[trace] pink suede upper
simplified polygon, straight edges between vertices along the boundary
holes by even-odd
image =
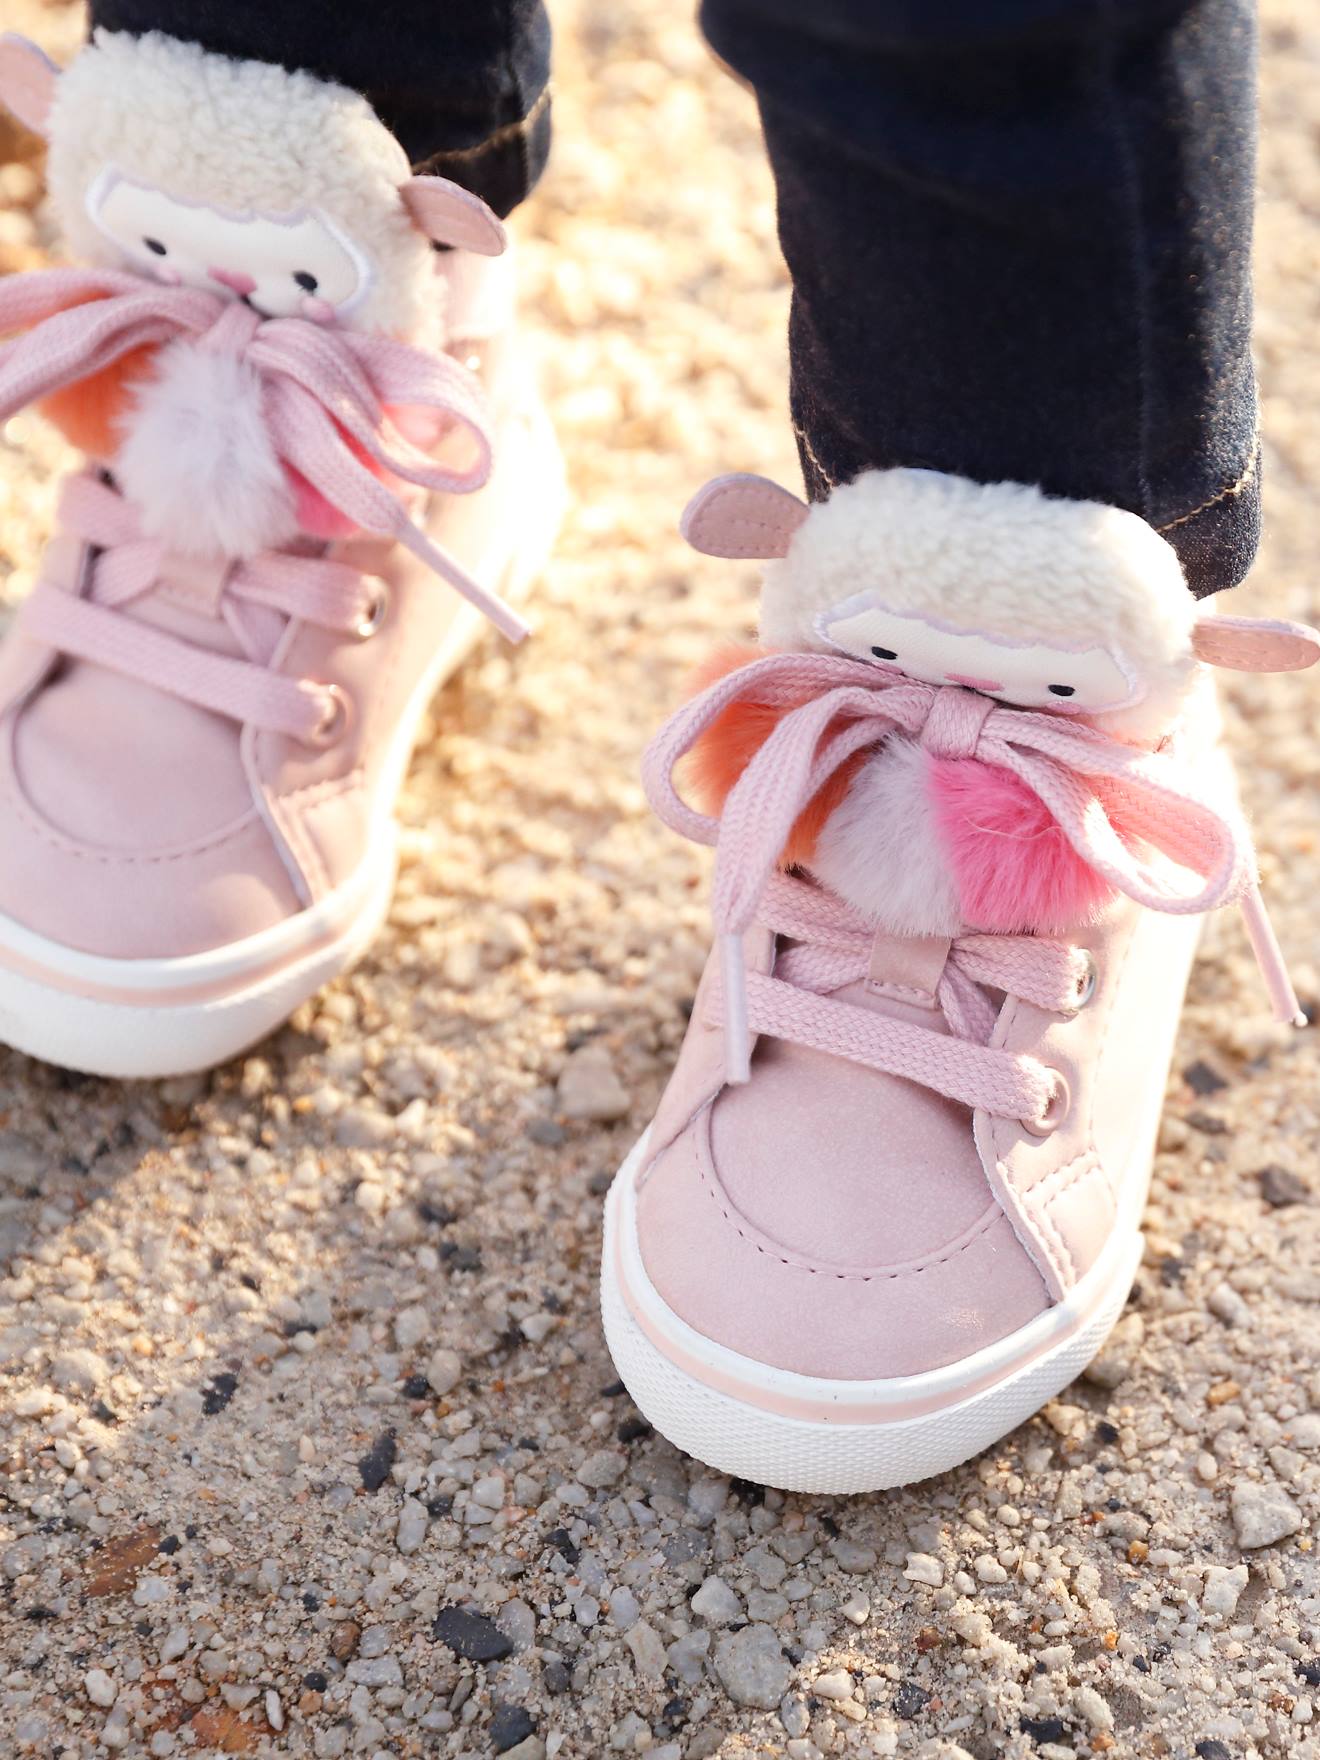
[[[1139,1204],[1197,926],[1123,905],[1081,937],[1100,973],[1092,1002],[1067,1020],[1007,997],[994,1042],[1041,1057],[1068,1076],[1072,1103],[1059,1128],[1047,1138],[964,1108],[909,1082],[779,1041],[759,1040],[746,1086],[723,1085],[722,1029],[711,1021],[709,967],[682,1053],[652,1129],[653,1153],[638,1175],[638,1226],[645,1271],[663,1300],[696,1331],[757,1361],[809,1376],[866,1380],[917,1374],[958,1360],[1020,1328],[1075,1286],[1106,1244],[1122,1203]],[[884,994],[882,980],[848,999],[916,1022],[923,1013]],[[753,939],[748,966],[766,965],[770,948]]]
[[[695,1330],[757,1361],[811,1376],[864,1379],[908,1375],[963,1357],[1032,1319],[1047,1303],[1042,1281],[982,1179],[979,1200],[965,1167],[953,1176],[960,1189],[947,1225],[937,1217],[941,1170],[928,1169],[912,1144],[907,1156],[880,1131],[873,1156],[863,1160],[851,1144],[854,1172],[846,1178],[833,1156],[812,1155],[810,1185],[818,1209],[816,1235],[835,1225],[829,1253],[817,1257],[796,1239],[804,1169],[765,1146],[749,1174],[763,1185],[755,1220],[738,1209],[720,1175],[730,1162],[712,1149],[709,1109],[651,1167],[641,1187],[638,1218],[647,1273],[664,1300]],[[890,1228],[893,1246],[841,1258],[849,1224],[856,1222],[873,1242]],[[927,1200],[915,1205],[898,1195],[903,1187],[929,1181]],[[862,1201],[857,1186],[874,1165],[878,1189]],[[903,1242],[925,1236],[928,1246],[905,1253]]]

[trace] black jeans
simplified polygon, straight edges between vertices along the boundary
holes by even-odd
[[[1256,408],[1250,350],[1255,48],[1252,0],[800,0],[704,0],[701,23],[718,54],[755,89],[778,190],[781,243],[792,275],[791,408],[809,493],[817,497],[869,466],[913,464],[1115,503],[1143,515],[1176,545],[1194,591],[1203,594],[1238,582],[1255,554],[1259,516]],[[540,0],[280,0],[93,0],[94,22],[119,30],[161,29],[221,51],[303,67],[363,90],[420,166],[456,177],[506,213],[534,184],[548,149],[549,26]]]

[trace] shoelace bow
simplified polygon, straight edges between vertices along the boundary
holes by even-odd
[[[160,286],[118,271],[70,268],[29,272],[0,280],[0,371],[0,422],[34,401],[101,370],[135,349],[189,336],[206,348],[242,356],[261,379],[265,415],[274,451],[349,519],[367,533],[397,540],[483,613],[509,640],[522,640],[528,628],[512,609],[473,579],[413,522],[400,496],[355,455],[354,446],[396,478],[431,492],[464,493],[480,488],[490,475],[491,442],[483,392],[474,374],[448,356],[433,356],[402,342],[292,318],[264,318],[246,305],[196,289]],[[463,465],[440,462],[407,439],[390,420],[386,407],[434,410],[471,444],[471,460]]]
[[[1176,914],[1198,913],[1238,900],[1278,1020],[1304,1023],[1259,893],[1251,839],[1237,811],[1203,797],[1174,756],[1124,746],[1082,723],[1006,706],[957,687],[937,687],[888,675],[841,657],[786,652],[756,661],[719,680],[676,713],[649,746],[642,771],[648,796],[661,819],[689,840],[717,847],[711,909],[720,946],[728,1081],[748,1080],[751,1033],[779,1037],[915,1080],[968,1105],[1042,1129],[1058,1113],[1061,1077],[1037,1060],[986,1045],[997,1013],[979,986],[1000,989],[1055,1012],[1072,1013],[1086,994],[1087,955],[1047,937],[969,934],[956,938],[937,998],[951,1033],[942,1034],[839,1001],[828,993],[866,976],[874,927],[840,900],[776,870],[796,819],[828,779],[853,755],[898,730],[917,737],[934,756],[976,758],[1011,771],[1037,795],[1074,849],[1117,889],[1148,908]],[[691,808],[674,788],[674,768],[716,718],[738,699],[785,711],[730,792],[718,819]],[[771,976],[746,972],[742,938],[756,922],[800,944],[781,952]],[[1124,822],[1146,847],[1135,850],[1119,838],[1095,783],[1121,790]]]

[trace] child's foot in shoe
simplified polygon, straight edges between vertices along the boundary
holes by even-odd
[[[954,1467],[1024,1420],[1084,1368],[1123,1308],[1141,1255],[1140,1225],[1169,1060],[1202,912],[1240,901],[1280,1019],[1299,1014],[1257,893],[1252,849],[1217,740],[1210,664],[1264,671],[1310,665],[1320,652],[1315,631],[1198,613],[1171,548],[1136,516],[1097,504],[1050,500],[1032,488],[900,470],[866,475],[812,509],[760,479],[722,478],[692,503],[685,528],[696,547],[718,555],[771,557],[761,605],[764,652],[721,657],[706,688],[658,737],[648,758],[648,788],[663,818],[689,838],[718,844],[713,906],[721,943],[701,985],[680,1061],[651,1128],[615,1181],[608,1202],[601,1300],[611,1353],[638,1407],[672,1441],[720,1470],[785,1488],[842,1493],[896,1486]],[[670,771],[690,751],[692,785],[714,817],[684,805]]]
[[[53,1062],[107,1075],[158,1076],[206,1067],[250,1045],[366,949],[389,908],[395,859],[394,803],[427,701],[489,619],[514,640],[525,631],[515,608],[552,542],[562,491],[558,451],[511,334],[512,274],[501,223],[479,199],[441,179],[411,176],[405,154],[365,101],[344,88],[263,63],[231,60],[166,37],[99,34],[62,75],[20,38],[0,39],[0,100],[48,139],[50,197],[77,267],[9,277],[0,297],[0,420],[36,399],[90,459],[61,496],[60,527],[0,654],[0,1040]]]

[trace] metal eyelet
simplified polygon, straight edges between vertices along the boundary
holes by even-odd
[[[1084,974],[1079,982],[1077,993],[1074,999],[1074,1009],[1080,1010],[1088,1005],[1093,999],[1097,990],[1099,978],[1099,968],[1093,954],[1088,950],[1082,949],[1085,962]]]
[[[337,743],[347,731],[352,718],[352,703],[350,698],[340,686],[332,684],[317,687],[327,704],[322,719],[305,738],[305,744],[320,749],[325,749]]]
[[[366,611],[355,627],[354,633],[359,640],[368,640],[376,634],[382,626],[389,608],[389,591],[384,582],[378,582]]]
[[[1044,1112],[1039,1118],[1021,1120],[1024,1129],[1037,1138],[1045,1138],[1053,1134],[1064,1121],[1071,1107],[1071,1090],[1066,1078],[1058,1070],[1052,1070],[1053,1090]]]

